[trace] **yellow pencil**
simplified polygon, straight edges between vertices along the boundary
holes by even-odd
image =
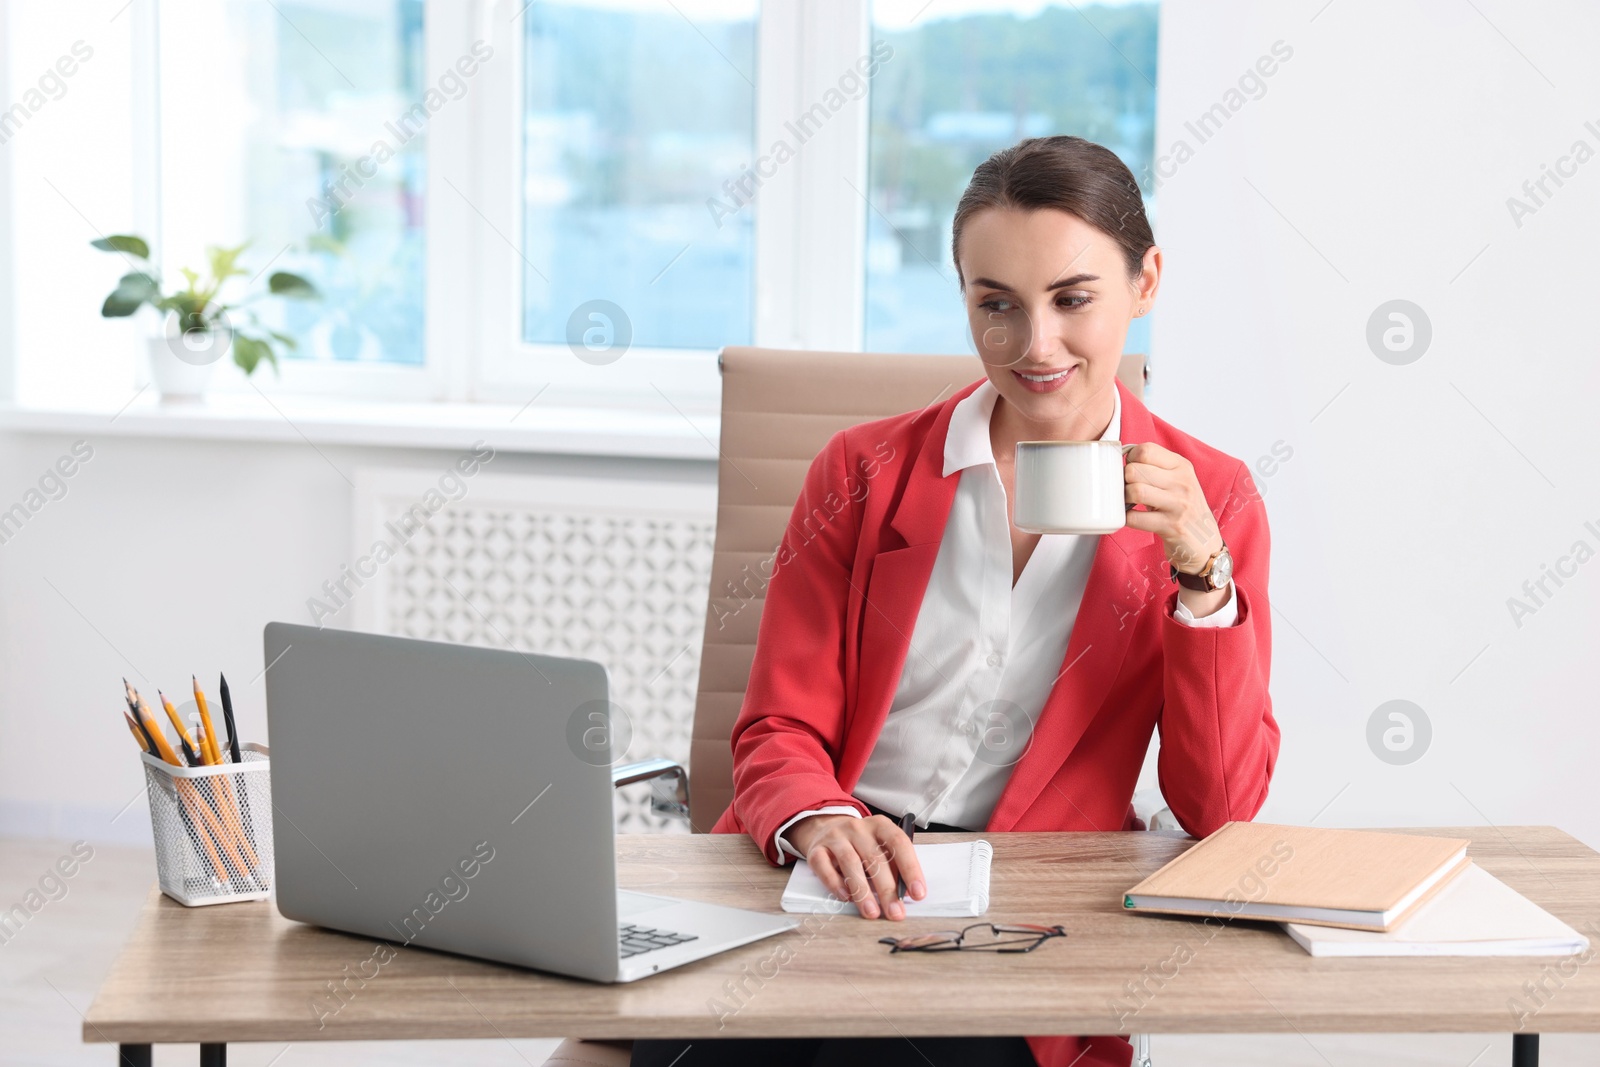
[[[210,764],[220,764],[224,762],[221,753],[215,729],[209,713],[208,703],[196,677],[192,675],[193,692],[199,712],[204,735],[203,743],[209,751],[210,758],[205,761]]]
[[[148,704],[142,696],[124,679],[129,701],[157,747],[156,755],[170,764],[177,766],[184,765],[165,737]]]
[[[212,834],[221,831],[220,826],[211,829],[214,817],[192,782],[176,779],[173,783],[186,818],[187,828],[194,839],[198,841],[210,859],[214,877],[224,885],[229,881],[228,868],[212,839]],[[165,738],[147,703],[124,678],[128,701],[138,714],[150,738],[157,746],[157,754],[166,762],[175,766],[184,765]],[[136,729],[135,735],[144,751],[150,750]],[[128,725],[135,726],[130,716]]]
[[[258,858],[243,825],[236,800],[232,792],[233,784],[230,776],[222,775],[211,779],[210,790],[217,815],[228,833],[235,848],[248,862],[247,872],[253,875],[258,864]],[[195,694],[200,713],[201,723],[197,728],[195,736],[195,750],[205,765],[218,765],[223,762],[205,701],[196,679],[192,677]]]
[[[200,759],[204,762],[192,736],[169,698],[165,697],[164,693],[158,689],[158,697],[180,740],[186,748],[186,755],[192,751],[196,759]]]
[[[149,746],[131,715],[124,711],[124,718],[136,742],[143,752],[149,752]]]

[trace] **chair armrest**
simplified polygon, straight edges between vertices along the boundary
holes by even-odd
[[[651,809],[655,812],[689,818],[689,783],[687,770],[678,762],[664,758],[656,758],[615,765],[612,769],[613,786],[618,787],[645,781],[652,781]]]

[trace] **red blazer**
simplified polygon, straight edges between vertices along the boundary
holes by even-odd
[[[1265,800],[1280,741],[1268,691],[1270,658],[1269,535],[1265,509],[1246,466],[1152,416],[1120,383],[1123,442],[1155,442],[1190,460],[1234,559],[1237,622],[1226,629],[1188,627],[1171,617],[1177,598],[1159,537],[1129,528],[1101,537],[1058,679],[1037,718],[1029,748],[1015,766],[985,829],[998,832],[1138,829],[1130,801],[1153,732],[1160,730],[1158,778],[1166,802],[1187,833],[1203,837],[1230,820],[1250,820]],[[812,463],[774,560],[746,695],[731,735],[735,796],[712,832],[747,832],[775,864],[775,831],[798,812],[835,804],[865,807],[851,795],[888,713],[960,476],[942,476],[945,441],[952,410],[981,380],[935,406],[849,428],[834,435]],[[1028,1038],[1042,1067],[1066,1067],[1083,1049],[1077,1037]],[[1101,1038],[1080,1065],[1129,1063],[1128,1043]]]

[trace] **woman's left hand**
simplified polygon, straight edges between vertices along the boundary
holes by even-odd
[[[1162,539],[1168,561],[1179,570],[1189,574],[1198,573],[1223,543],[1219,529],[1190,462],[1183,457],[1157,444],[1148,442],[1135,445],[1128,453],[1125,469],[1125,501],[1130,505],[1142,505],[1149,510],[1128,510],[1125,523],[1130,527],[1155,533]]]

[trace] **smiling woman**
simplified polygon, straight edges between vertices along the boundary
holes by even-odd
[[[1158,419],[1115,378],[1129,324],[1154,303],[1163,265],[1131,172],[1112,151],[1077,137],[1030,138],[995,154],[978,166],[954,213],[953,251],[974,343],[986,374],[944,402],[836,433],[812,463],[776,557],[743,704],[732,731],[734,801],[712,830],[748,833],[775,865],[802,858],[826,887],[869,919],[906,917],[897,882],[917,901],[930,893],[901,816],[927,830],[1066,831],[1141,829],[1130,800],[1154,731],[1161,730],[1158,776],[1167,805],[1185,830],[1198,838],[1260,810],[1277,757],[1279,734],[1267,688],[1271,656],[1266,514],[1246,466]],[[634,1067],[760,1062],[817,1065],[853,1062],[1127,1067],[1132,1048],[1121,1036],[1041,1036],[962,1039],[767,1041],[638,1042]],[[1028,532],[1014,523],[1016,445],[1023,441],[1100,442],[1114,464],[1111,533]],[[842,508],[799,552],[802,525],[876,448],[888,445],[900,474]]]

